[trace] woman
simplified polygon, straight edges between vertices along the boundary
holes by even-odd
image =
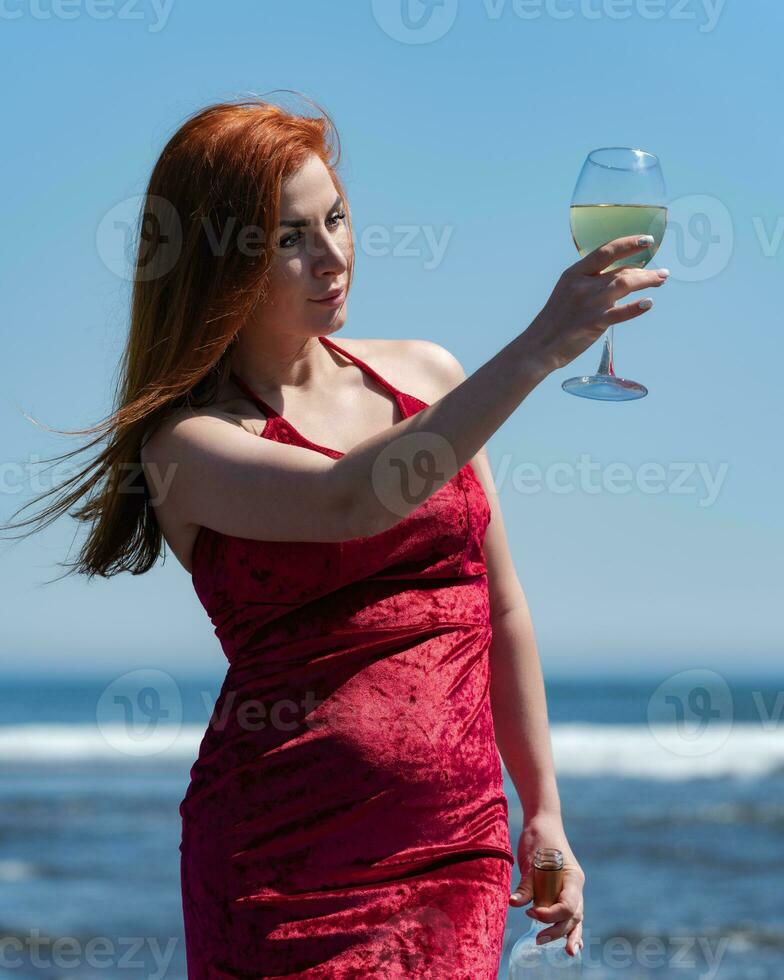
[[[566,936],[570,955],[582,946],[583,874],[564,833],[550,750],[544,689],[528,607],[511,558],[484,444],[539,382],[585,350],[612,324],[640,315],[637,304],[612,305],[635,288],[661,285],[654,272],[602,269],[643,247],[635,238],[612,241],[567,269],[534,323],[468,378],[447,350],[426,340],[333,340],[345,321],[354,257],[350,218],[328,117],[299,117],[257,98],[206,107],[186,121],[162,152],[147,187],[118,410],[103,424],[110,442],[46,516],[51,518],[97,487],[101,489],[74,515],[93,524],[75,568],[86,575],[148,571],[166,542],[187,570],[230,663],[180,807],[183,904],[189,980],[259,977],[497,977],[507,906],[531,901],[531,861],[537,846],[559,847],[565,854],[565,883],[557,904],[540,914],[551,937]],[[517,848],[518,888],[509,896],[513,864],[498,747],[520,797],[526,824]]]

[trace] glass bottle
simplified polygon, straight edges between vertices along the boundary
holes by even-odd
[[[537,935],[552,924],[531,917],[529,927],[514,944],[510,955],[508,980],[552,980],[552,978],[578,976],[582,971],[582,958],[579,950],[573,957],[566,952],[566,937],[562,936],[540,945],[536,943]],[[533,907],[548,907],[555,904],[562,887],[563,873],[563,852],[554,848],[538,848],[535,854],[533,865]]]

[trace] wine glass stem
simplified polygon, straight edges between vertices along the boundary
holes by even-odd
[[[604,337],[604,346],[600,363],[596,374],[614,376],[613,355],[613,325],[610,326]]]

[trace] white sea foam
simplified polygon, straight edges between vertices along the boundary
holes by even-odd
[[[159,760],[171,761],[195,759],[205,728],[199,725],[158,725],[142,736],[123,724],[53,724],[35,723],[0,727],[0,762],[18,762],[41,763],[61,761],[114,761],[147,759],[152,762]]]
[[[671,780],[728,776],[759,777],[776,774],[784,776],[784,730],[781,726],[770,728],[756,723],[712,724],[698,737],[680,730],[674,725],[611,725],[580,723],[550,725],[557,775],[587,777],[603,775]],[[204,732],[203,725],[159,726],[142,739],[122,725],[91,725],[33,724],[0,727],[0,763],[35,763],[108,761],[164,762],[195,762]]]
[[[703,777],[759,777],[775,774],[784,776],[784,726],[767,727],[755,722],[745,723],[710,723],[703,732],[685,730],[678,725],[636,725],[560,724],[551,726],[554,760],[558,775],[581,776],[609,775],[669,780],[682,780]]]
[[[39,867],[31,862],[13,859],[0,860],[0,883],[16,883],[29,880],[39,876]]]

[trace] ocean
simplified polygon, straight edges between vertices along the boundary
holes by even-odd
[[[547,679],[548,710],[565,827],[571,845],[585,872],[584,973],[593,978],[678,978],[682,980],[780,980],[784,972],[784,684],[770,678],[731,680],[709,669],[641,680],[611,678],[584,680]],[[0,686],[0,976],[18,978],[130,978],[186,980],[179,874],[179,803],[223,677],[186,681],[152,669],[126,675],[120,680],[5,678]],[[509,909],[500,975],[505,980],[509,950],[529,920],[521,909]],[[521,833],[522,815],[515,791],[505,771],[513,850]]]

